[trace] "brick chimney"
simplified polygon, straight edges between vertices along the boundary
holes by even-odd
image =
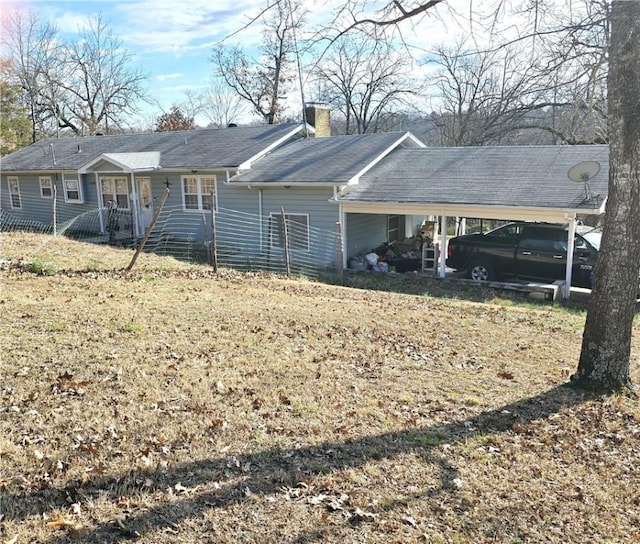
[[[310,102],[305,105],[305,114],[307,123],[315,128],[315,137],[325,137],[331,135],[330,118],[330,107],[327,103],[314,102]]]

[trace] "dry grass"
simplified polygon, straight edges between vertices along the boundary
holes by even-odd
[[[346,288],[259,275],[219,274],[143,254],[134,275],[102,271],[126,267],[132,253],[36,237],[4,236],[0,257],[23,263],[19,269],[5,264],[2,271],[2,382],[0,386],[0,543],[122,542],[163,543],[185,542],[328,543],[634,542],[640,540],[640,411],[637,402],[624,397],[591,398],[563,385],[578,356],[585,313],[552,306],[484,303],[432,295],[422,296]],[[634,350],[634,381],[640,378]],[[48,264],[39,275],[35,262]],[[88,250],[95,266],[86,267]]]

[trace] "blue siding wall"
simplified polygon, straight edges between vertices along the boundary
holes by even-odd
[[[387,215],[383,214],[370,214],[348,213],[346,220],[346,239],[347,243],[346,252],[347,259],[359,255],[364,255],[387,240]]]
[[[82,229],[95,228],[96,220],[97,197],[95,180],[85,175],[81,177],[81,183],[84,203],[71,203],[65,202],[62,174],[47,173],[45,174],[32,174],[2,175],[1,179],[0,200],[0,208],[10,216],[20,221],[38,223],[51,226],[53,222],[53,211],[54,203],[53,198],[42,198],[39,182],[39,176],[51,177],[52,185],[56,190],[56,216],[57,224],[74,223],[66,226]],[[17,177],[19,182],[22,209],[11,209],[10,195],[8,188],[8,177]],[[68,177],[74,177],[78,174],[67,174]]]

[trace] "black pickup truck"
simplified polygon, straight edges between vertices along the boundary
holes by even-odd
[[[509,278],[544,281],[553,281],[566,278],[568,227],[564,225],[544,223],[513,222],[488,232],[480,234],[471,234],[455,237],[449,240],[446,265],[459,272],[464,272],[473,280],[485,281]],[[572,276],[572,285],[591,288],[593,272],[597,260],[601,234],[599,230],[581,225],[576,228]]]

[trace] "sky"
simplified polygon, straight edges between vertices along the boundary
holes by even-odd
[[[0,0],[0,9],[4,10],[16,7],[29,9],[43,19],[53,22],[65,40],[77,36],[79,27],[84,24],[88,17],[100,14],[132,58],[132,67],[139,68],[148,75],[147,86],[154,103],[145,107],[139,117],[147,121],[185,99],[184,91],[201,92],[208,86],[213,70],[210,60],[212,47],[217,44],[239,45],[249,52],[261,42],[261,28],[257,25],[246,26],[266,5],[266,0]],[[404,36],[420,50],[425,51],[466,31],[463,24],[445,24],[435,16],[431,16],[405,25]],[[346,0],[306,0],[309,10],[307,28],[318,28],[332,19],[337,7],[344,4]],[[368,0],[373,7],[385,4],[385,0]],[[450,11],[447,15],[448,22],[452,19]]]

